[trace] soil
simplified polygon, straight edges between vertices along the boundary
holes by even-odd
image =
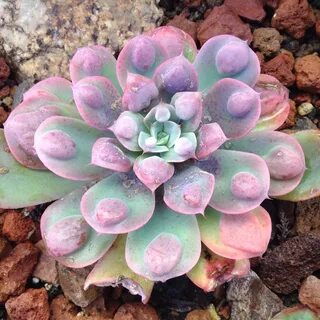
[[[290,115],[283,128],[298,129],[320,128],[319,114],[320,102],[320,58],[320,4],[319,0],[299,1],[304,4],[298,15],[293,13],[292,17],[284,16],[291,13],[295,0],[282,0],[279,5],[278,1],[262,1],[266,4],[246,13],[241,17],[237,16],[242,12],[225,7],[222,12],[232,18],[228,23],[236,25],[227,26],[222,23],[218,25],[214,10],[223,4],[224,0],[160,0],[159,5],[164,9],[165,17],[163,24],[168,24],[180,27],[191,34],[198,46],[211,36],[223,31],[224,28],[249,41],[261,60],[263,72],[273,75],[289,88],[292,107]],[[28,314],[28,319],[46,319],[46,314],[33,318],[33,312],[37,312],[37,307],[44,305],[48,309],[47,300],[51,306],[51,319],[156,319],[154,309],[161,320],[184,320],[192,310],[206,309],[213,304],[222,319],[237,319],[230,315],[230,306],[227,300],[227,284],[222,285],[213,293],[205,293],[197,287],[185,276],[170,280],[165,283],[157,283],[149,303],[151,310],[141,308],[138,297],[130,295],[124,288],[107,288],[103,289],[102,309],[96,307],[80,309],[62,297],[63,291],[61,286],[42,281],[32,275],[31,268],[30,263],[22,264],[21,268],[30,268],[26,271],[25,283],[19,283],[13,292],[7,293],[11,297],[19,295],[16,302],[27,308],[22,310]],[[289,307],[299,303],[299,289],[302,281],[312,275],[316,277],[320,277],[320,257],[309,249],[320,243],[320,200],[316,199],[302,204],[295,204],[283,201],[267,200],[263,204],[270,214],[273,222],[273,232],[267,253],[263,258],[252,259],[251,264],[253,269],[267,286],[280,297],[284,306]],[[39,241],[39,220],[47,204],[35,207],[22,209],[25,219],[18,219],[16,213],[0,210],[0,267],[16,247],[27,241],[34,244]],[[0,57],[0,125],[4,122],[17,96],[18,84],[4,59]],[[11,298],[5,306],[6,297],[0,304],[0,320],[8,319],[7,311],[11,312],[12,319],[26,319],[15,308],[15,301]],[[279,255],[283,264],[283,274],[273,278],[266,270],[272,265],[279,262]],[[264,32],[254,32],[261,28],[269,28],[268,33],[272,39],[265,46]],[[286,258],[291,264],[298,263],[295,272],[288,273],[286,269]],[[306,113],[301,106],[305,101],[312,105]],[[28,309],[28,302],[38,300],[40,304]],[[64,304],[63,310],[56,311],[57,301]],[[292,250],[303,250],[301,255],[295,253],[293,262]],[[288,6],[286,12],[279,9],[284,2]],[[13,227],[18,223],[19,229],[10,230],[10,222]],[[225,1],[235,6],[239,1]],[[278,14],[276,22],[273,15],[277,9]],[[304,298],[309,295],[304,286]],[[190,315],[188,319],[201,319]],[[244,31],[240,34],[236,34],[242,27]],[[31,249],[33,256],[38,249]],[[281,276],[285,277],[285,281],[281,282]],[[41,291],[31,291],[43,288]]]

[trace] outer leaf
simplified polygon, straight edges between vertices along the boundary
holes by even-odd
[[[201,246],[199,231],[195,216],[191,216],[178,214],[164,206],[158,205],[152,219],[144,226],[138,230],[128,234],[126,249],[126,260],[129,266],[134,272],[143,276],[153,281],[165,281],[171,278],[182,275],[191,270],[198,260],[200,256]]]
[[[259,207],[249,212],[238,215],[229,215],[220,213],[212,208],[208,207],[205,213],[205,216],[198,216],[198,222],[200,230],[202,242],[211,250],[218,255],[231,259],[246,259],[262,255],[267,248],[271,233],[271,220],[268,213],[261,207]]]
[[[276,198],[292,201],[301,201],[316,197],[320,195],[320,158],[320,130],[305,130],[292,134],[292,137],[296,138],[300,144],[303,150],[305,158],[306,164],[306,169],[304,172],[303,178],[299,184],[294,190],[287,194],[286,194]]]
[[[161,63],[167,59],[167,55],[163,47],[156,41],[150,37],[145,35],[139,35],[129,40],[125,46],[121,51],[117,60],[116,68],[118,80],[122,88],[125,88],[126,83],[127,79],[128,73],[133,73],[142,75],[148,78],[152,78],[152,76],[155,70]]]
[[[86,220],[97,232],[102,233],[114,234],[125,233],[135,230],[143,226],[151,217],[153,213],[155,205],[155,201],[154,194],[138,180],[136,176],[132,173],[124,173],[120,174],[116,173],[107,178],[100,181],[86,192],[81,201],[81,210],[83,215]]]
[[[210,89],[204,99],[204,109],[208,112],[210,120],[209,122],[216,122],[219,124],[227,138],[238,138],[244,136],[253,128],[254,128],[259,118],[261,110],[259,95],[251,88],[244,83],[234,79],[223,79],[218,82]]]
[[[73,95],[79,112],[84,120],[91,126],[99,130],[106,130],[111,126],[121,113],[121,109],[120,96],[111,81],[106,78],[99,76],[94,76],[92,77],[87,77],[77,82],[73,87]]]
[[[168,207],[177,212],[187,214],[192,214],[203,213],[211,198],[214,188],[215,180],[213,175],[201,170],[195,166],[190,166],[176,172],[174,176],[164,185],[165,192],[164,193],[164,200]]]
[[[303,151],[297,140],[293,137],[281,132],[267,131],[252,133],[241,139],[227,142],[227,147],[236,150],[255,153],[265,159],[268,166],[271,178],[269,193],[268,191],[269,196],[279,196],[287,193],[293,190],[298,185],[302,178],[305,170],[305,163]]]
[[[80,48],[78,49],[73,57],[70,62],[70,74],[73,84],[86,77],[95,76],[102,76],[107,78],[112,81],[113,85],[117,88],[118,92],[122,92],[121,88],[117,79],[116,72],[116,60],[109,49],[102,46],[97,45]]]
[[[148,36],[149,35],[158,42],[159,42],[166,52],[167,56],[170,58],[183,54],[190,62],[193,62],[197,53],[197,48],[195,43],[191,36],[185,32],[180,29],[170,26],[164,26],[162,27],[156,28],[148,32]]]
[[[216,82],[225,77],[238,79],[252,87],[256,82],[260,73],[260,66],[259,61],[256,55],[249,47],[245,41],[243,41],[236,37],[229,35],[220,35],[210,39],[203,45],[198,53],[194,63],[196,69],[199,75],[199,89],[202,91],[207,90]]]
[[[215,175],[215,188],[209,205],[219,211],[230,214],[240,214],[251,210],[260,205],[267,196],[270,180],[268,168],[264,160],[260,157],[253,154],[235,151],[223,150],[217,150],[207,159],[196,163],[200,168]]]
[[[198,262],[194,267],[187,275],[193,283],[207,292],[213,291],[220,285],[235,278],[239,278],[244,276],[248,274],[250,270],[250,262],[248,259],[236,260],[225,258],[215,254],[206,248],[202,248],[201,256]]]
[[[134,273],[127,265],[125,258],[125,250],[126,236],[122,235],[119,235],[116,240],[108,251],[95,266],[88,276],[85,283],[84,288],[87,289],[90,285],[103,286],[111,286],[115,287],[121,285],[130,291],[130,293],[135,295],[138,294],[142,297],[142,302],[147,303],[151,295],[154,283],[153,282]]]
[[[81,235],[81,243],[78,243],[78,249],[68,254],[60,256],[56,254],[59,247],[62,249],[67,249],[67,246],[76,234],[70,223],[78,221],[84,224],[86,224],[83,218],[80,211],[80,201],[82,196],[86,190],[86,187],[75,191],[50,205],[45,211],[41,218],[41,227],[42,237],[51,253],[53,248],[49,245],[53,245],[55,252],[55,259],[68,267],[81,268],[96,262],[109,249],[116,238],[114,235],[103,235],[96,232],[87,225],[86,226],[86,233]],[[57,224],[60,228],[56,228]],[[53,229],[55,232],[51,233]]]
[[[288,116],[290,109],[290,105],[288,99],[288,90],[275,78],[269,75],[261,74],[257,83],[254,88],[260,94],[261,104],[261,115],[259,121],[253,131],[273,130],[277,129],[284,123]]]
[[[52,171],[58,175],[73,180],[92,180],[100,178],[110,172],[105,169],[91,164],[91,152],[93,145],[97,139],[103,136],[102,132],[96,130],[96,129],[88,127],[85,123],[80,120],[57,116],[49,118],[42,123],[37,130],[35,136],[35,146],[38,155],[42,162]]]
[[[64,179],[56,175],[49,171],[42,171],[29,169],[23,166],[13,158],[6,143],[3,131],[0,128],[0,208],[21,208],[55,200],[62,197],[85,183],[83,182],[77,182]]]

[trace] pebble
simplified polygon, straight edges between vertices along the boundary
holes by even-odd
[[[306,30],[311,27],[315,24],[315,17],[311,8],[309,5],[307,0],[282,0],[279,5],[272,19],[272,27],[276,28],[276,29],[285,31],[295,38],[298,39],[302,38],[305,34]]]
[[[294,66],[296,77],[296,83],[298,88],[305,91],[313,93],[320,93],[320,57],[316,55],[312,54],[313,55],[307,55],[301,58],[297,58]]]
[[[19,244],[13,249],[9,255],[0,261],[0,303],[5,302],[10,296],[14,295],[18,295],[24,292],[27,280],[31,275],[34,268],[37,262],[39,251],[33,244],[27,242]]]
[[[261,260],[258,273],[262,281],[273,291],[280,294],[288,294],[299,288],[301,283],[301,280],[304,279],[320,268],[320,234],[312,233],[301,235],[289,239],[279,245],[272,250],[268,251]]]
[[[305,102],[300,105],[299,105],[297,109],[300,116],[305,116],[309,114],[314,110],[314,106],[310,103],[309,102]]]
[[[214,36],[225,34],[229,34],[234,35],[250,43],[252,40],[252,36],[251,31],[249,25],[244,23],[239,17],[238,15],[234,13],[231,9],[224,5],[218,7],[214,7],[211,11],[209,10],[204,21],[200,22],[197,31],[197,37],[201,44],[202,45],[209,39]]]
[[[300,288],[299,293],[299,299],[301,303],[307,306],[316,313],[320,316],[320,279],[312,275],[303,281],[303,282]]]
[[[45,289],[41,288],[39,289],[30,289],[23,293],[17,297],[11,298],[6,302],[5,307],[8,314],[10,320],[49,320],[49,310],[48,295]]]

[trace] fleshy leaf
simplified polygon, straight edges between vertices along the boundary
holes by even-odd
[[[190,133],[185,133],[181,134],[180,138],[175,141],[175,146],[168,151],[161,154],[161,158],[165,159],[168,162],[182,162],[191,158],[195,158],[195,152],[197,145],[197,140],[195,134],[192,132],[188,132]]]
[[[139,35],[129,40],[120,53],[117,62],[116,67],[118,80],[122,88],[125,88],[127,80],[127,77],[129,73],[139,74],[151,79],[155,70],[161,63],[167,59],[167,55],[163,47],[156,41],[150,37],[146,35]]]
[[[210,39],[202,46],[197,55],[194,64],[199,76],[199,90],[204,91],[208,90],[213,84],[223,78],[233,78],[242,81],[252,87],[258,79],[260,72],[260,63],[255,53],[250,48],[247,43],[234,36],[228,35],[220,35]]]
[[[181,54],[191,62],[193,62],[197,53],[197,48],[195,43],[191,36],[185,32],[180,29],[176,28],[172,26],[165,26],[156,28],[146,33],[150,36],[158,42],[159,42],[166,52],[168,58],[170,58],[181,55]]]
[[[117,79],[116,70],[116,60],[113,55],[111,51],[107,48],[99,45],[84,47],[78,49],[73,57],[70,62],[70,74],[73,84],[86,77],[97,76],[102,76],[107,78],[112,81],[113,85],[117,88],[118,92],[122,93],[122,90]]]
[[[42,237],[50,253],[54,256],[56,260],[69,267],[80,268],[90,265],[97,261],[109,249],[116,238],[116,235],[104,235],[96,232],[86,223],[81,214],[80,209],[80,201],[82,196],[86,190],[86,187],[75,191],[63,198],[53,203],[46,209],[41,218],[41,227]]]
[[[178,56],[167,60],[160,65],[154,72],[153,79],[157,86],[159,90],[160,94],[162,98],[165,102],[169,102],[174,94],[178,92],[197,91],[198,85],[198,77],[196,71],[194,67],[187,59],[182,56]]]
[[[147,187],[146,188],[131,171],[130,173],[114,173],[109,177],[102,180],[88,190],[84,195],[81,202],[81,211],[88,224],[92,226],[97,232],[102,233],[118,234],[125,233],[135,230],[143,226],[151,217],[153,213],[155,205],[155,199],[153,194]]]
[[[211,198],[214,188],[215,180],[213,175],[199,169],[198,167],[190,166],[177,171],[173,177],[164,185],[164,200],[168,207],[177,212],[187,214],[192,214],[203,213]]]
[[[298,306],[287,308],[283,310],[274,317],[273,316],[272,320],[319,320],[319,317],[312,311],[306,307],[302,306],[303,305],[298,305]]]
[[[223,284],[235,278],[239,278],[245,276],[249,273],[250,269],[250,261],[247,259],[236,260],[225,258],[213,253],[213,252],[203,246],[202,251],[200,258],[198,262],[191,271],[186,274],[192,282],[196,285],[201,288],[206,292],[210,292],[215,290],[218,286]]]
[[[151,295],[154,283],[153,282],[134,273],[127,265],[125,258],[125,250],[126,236],[122,235],[119,235],[116,240],[106,254],[100,259],[88,276],[85,282],[84,288],[87,289],[90,285],[103,286],[111,286],[115,287],[121,285],[130,291],[130,293],[135,295],[140,294],[143,303],[147,303]]]
[[[158,145],[157,143],[157,139],[149,134],[142,131],[139,135],[138,142],[139,147],[145,152],[156,153],[164,152],[168,151],[168,147],[164,145]]]
[[[99,179],[110,172],[103,168],[95,166],[91,164],[91,151],[94,144],[97,139],[103,136],[103,133],[87,126],[83,121],[65,117],[56,116],[47,119],[40,125],[35,134],[35,148],[39,157],[46,167],[58,175],[73,180],[90,180]]]
[[[177,122],[178,120],[177,116],[176,116],[174,107],[171,105],[166,103],[160,102],[159,104],[153,107],[145,117],[144,120],[145,125],[149,128],[150,128],[152,124],[156,121],[161,122],[170,121]]]
[[[136,175],[143,184],[145,185],[153,192],[161,185],[171,178],[174,173],[174,166],[168,163],[160,157],[156,156],[149,156],[144,154],[137,158],[135,161],[133,169]]]
[[[142,115],[128,111],[123,111],[120,115],[113,125],[113,126],[109,128],[114,134],[122,145],[127,149],[131,151],[141,151],[141,148],[138,143],[139,134],[143,131],[147,131],[144,124]]]
[[[72,97],[71,83],[63,78],[54,77],[39,82],[24,95],[24,101],[15,108],[10,114],[4,125],[6,139],[9,147],[16,160],[25,166],[34,169],[45,169],[45,167],[38,157],[34,148],[34,136],[35,132],[41,123],[46,119],[52,116],[68,116],[74,118],[81,118],[74,104],[69,103]]]
[[[62,197],[69,193],[75,189],[82,186],[85,182],[73,181],[64,179],[56,175],[49,171],[39,170],[33,170],[25,167],[18,163],[11,154],[5,140],[3,130],[0,129],[0,208],[21,208],[52,201]]]
[[[262,157],[267,163],[269,170],[271,179],[270,183],[269,196],[278,196],[283,195],[293,190],[298,185],[302,178],[305,170],[305,163],[303,150],[297,140],[293,137],[281,132],[271,131],[263,131],[261,132],[254,132],[238,140],[227,142],[227,147],[236,150],[254,153]]]
[[[263,200],[267,197],[270,181],[268,168],[264,160],[260,157],[254,154],[236,151],[224,150],[219,149],[206,159],[198,162],[197,165],[203,170],[212,173],[215,177],[216,182],[214,192],[209,204],[212,207],[224,213],[233,214],[241,214],[255,208],[261,204]]]
[[[244,83],[234,79],[227,78],[219,81],[210,89],[204,99],[204,107],[209,115],[210,122],[216,122],[219,124],[227,138],[238,138],[244,136],[253,128],[254,128],[259,118],[261,110],[259,94],[247,85]]]
[[[253,89],[260,94],[261,106],[261,113],[260,118],[254,130],[254,131],[271,130],[276,130],[284,123],[288,116],[290,109],[290,105],[288,99],[288,90],[275,78],[271,76],[265,74],[261,74],[258,81]]]
[[[210,250],[219,255],[231,259],[246,259],[262,255],[267,248],[271,235],[271,230],[272,226],[270,217],[266,210],[261,207],[258,207],[246,213],[235,215],[224,214],[217,211],[212,208],[208,207],[205,212],[205,216],[197,216],[201,235],[201,240]]]
[[[111,81],[104,77],[98,76],[93,76],[91,77],[87,77],[77,82],[73,87],[73,93],[75,102],[79,112],[84,120],[91,126],[99,130],[107,130],[119,116],[121,112],[120,96]]]
[[[132,167],[133,163],[133,158],[127,155],[121,148],[117,140],[116,139],[103,137],[98,139],[94,144],[92,150],[92,154],[91,163],[95,165],[115,171],[124,172],[130,171]]]
[[[278,197],[277,198],[285,200],[294,201],[301,201],[320,196],[320,158],[320,130],[305,130],[292,134],[291,137],[297,139],[303,150],[306,164],[306,168],[303,175],[302,179],[296,188],[289,193]]]
[[[200,234],[195,216],[183,215],[176,213],[165,206],[157,205],[155,212],[152,218],[146,225],[139,229],[128,234],[126,249],[126,260],[129,266],[134,272],[143,276],[153,281],[163,281],[182,275],[191,270],[198,260],[200,256],[201,248]]]
[[[183,132],[194,132],[199,126],[201,122],[203,116],[202,95],[200,92],[178,92],[172,97],[171,104],[175,106],[176,115],[182,120],[181,128]]]
[[[122,99],[122,106],[125,110],[129,110],[133,112],[139,112],[144,109],[148,107],[153,99],[154,99],[158,96],[159,92],[154,82],[150,79],[138,74],[134,74],[128,73],[127,80]]]
[[[201,126],[197,135],[197,144],[196,155],[197,159],[203,159],[210,155],[213,152],[219,148],[227,139],[224,133],[218,123],[208,123],[210,124],[205,124]]]

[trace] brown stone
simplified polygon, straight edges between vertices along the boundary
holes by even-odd
[[[0,108],[0,124],[3,124],[7,119],[9,115],[10,114],[6,111],[5,110],[1,105]]]
[[[316,31],[317,36],[320,38],[320,19],[316,21],[315,29]]]
[[[296,75],[296,83],[298,88],[312,93],[320,93],[320,57],[316,55],[307,55],[297,59],[294,66],[295,71]]]
[[[17,245],[11,252],[9,256],[0,261],[0,302],[5,302],[10,296],[15,295],[19,295],[25,290],[25,286],[28,278],[31,274],[37,262],[39,251],[33,244],[29,243],[23,243]]]
[[[320,279],[312,275],[311,275],[303,282],[300,288],[299,293],[299,299],[302,304],[306,305],[320,316]]]
[[[2,99],[10,95],[10,87],[8,86],[4,86],[4,87],[0,89],[0,99]]]
[[[213,8],[206,17],[205,20],[200,23],[197,30],[197,37],[201,44],[202,45],[209,39],[214,36],[225,34],[229,34],[234,35],[250,43],[252,40],[252,36],[251,31],[249,25],[244,23],[233,11],[223,4],[222,6],[216,7]]]
[[[4,58],[0,57],[0,81],[6,81],[10,74],[10,69],[6,62]]]
[[[9,254],[12,249],[12,247],[11,245],[4,237],[0,236],[0,259],[6,258],[5,257]]]
[[[277,53],[280,49],[280,45],[282,40],[282,36],[280,34],[276,29],[272,28],[258,28],[254,30],[253,35],[253,47],[258,49],[259,50],[264,54],[268,56],[269,55],[275,53]]]
[[[310,94],[308,93],[303,92],[299,92],[298,94],[293,97],[293,99],[295,102],[295,103],[299,105],[303,103],[307,102],[311,103],[312,102],[312,98]]]
[[[276,8],[278,7],[279,1],[280,0],[265,0],[263,1],[265,5],[275,9]]]
[[[90,268],[85,268],[75,269],[66,267],[59,263],[58,264],[58,270],[59,282],[61,286],[66,297],[78,306],[83,307],[87,306],[101,295],[102,295],[102,288],[94,286],[90,286],[87,290],[84,290],[84,285],[86,278],[90,272]]]
[[[190,8],[194,8],[200,6],[202,1],[203,0],[185,0],[184,3],[184,5]]]
[[[185,320],[212,320],[212,318],[209,312],[210,311],[204,310],[194,310],[190,312],[189,312],[186,317]]]
[[[289,100],[290,108],[288,116],[285,122],[279,129],[286,129],[291,127],[295,125],[296,123],[296,118],[297,114],[296,105],[294,101],[290,99]]]
[[[36,245],[36,246],[41,252],[41,254],[37,265],[33,273],[33,277],[35,277],[41,279],[41,280],[49,283],[58,284],[58,280],[57,263],[55,259],[48,253],[43,241],[41,239]]]
[[[279,6],[274,15],[272,19],[272,26],[279,30],[283,30],[287,32],[296,39],[300,39],[304,36],[306,29],[313,26],[315,22],[315,17],[311,8],[309,5],[307,0],[281,0]]]
[[[264,257],[262,258],[258,272],[261,279],[272,291],[282,294],[288,294],[300,287],[301,281],[318,269],[320,269],[320,234],[312,233],[301,236],[297,236],[289,239],[278,246],[274,249],[266,253]]]
[[[320,198],[318,197],[316,198],[300,202],[297,203],[296,210],[296,230],[299,235],[307,234],[311,232],[316,232],[320,233]]]
[[[145,305],[141,303],[127,303],[123,305],[117,310],[117,311],[114,317],[114,320],[159,320],[159,318],[155,310],[149,305]]]
[[[239,0],[225,0],[224,3],[227,6],[231,9],[238,15],[245,18],[250,19],[248,20],[260,21],[264,18],[266,13],[265,12],[263,6],[263,1],[261,0],[245,0],[247,1]]]
[[[29,239],[35,231],[36,227],[33,221],[30,217],[26,217],[20,212],[13,210],[11,210],[6,213],[4,220],[2,232],[9,240],[18,243],[23,242]]]
[[[186,18],[186,14],[182,13],[183,14],[177,15],[171,20],[167,23],[167,25],[176,27],[180,29],[181,29],[187,33],[195,40],[196,40],[197,30],[197,23],[194,22]]]
[[[283,51],[275,57],[262,65],[262,73],[265,73],[275,77],[276,78],[284,85],[286,86],[290,86],[294,84],[295,82],[295,76],[292,71],[293,69],[294,63],[294,59],[293,55],[289,52],[287,51]]]
[[[39,289],[29,289],[24,293],[17,297],[11,298],[6,302],[5,307],[10,318],[10,320],[49,320],[49,309],[48,296],[46,291],[43,287]]]

